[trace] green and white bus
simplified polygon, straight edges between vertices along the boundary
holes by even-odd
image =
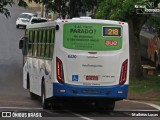
[[[20,42],[19,46],[22,50],[24,59],[23,74],[23,87],[29,90],[32,99],[36,95],[41,96],[42,100],[42,105],[44,109],[48,107],[48,103],[52,102],[53,104],[59,101],[72,100],[85,100],[86,102],[95,103],[96,108],[108,108],[109,110],[113,110],[115,105],[115,101],[121,100],[127,98],[129,81],[129,37],[128,24],[125,22],[105,20],[92,19],[88,17],[79,17],[81,18],[76,18],[64,20],[59,20],[48,22],[28,25],[26,29],[25,36]]]

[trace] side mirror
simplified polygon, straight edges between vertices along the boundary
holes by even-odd
[[[22,54],[25,55],[27,55],[27,46],[26,48],[27,42],[27,37],[23,37],[19,42],[19,49],[23,50],[22,51]]]
[[[23,49],[24,45],[23,47],[24,41],[22,38],[19,42],[19,49]]]

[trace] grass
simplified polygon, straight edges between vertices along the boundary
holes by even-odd
[[[142,77],[138,79],[130,79],[129,90],[129,96],[130,98],[141,99],[149,100],[152,99],[156,100],[160,100],[160,76],[156,75],[154,76],[148,76]],[[160,75],[160,72],[158,72],[159,73]]]
[[[156,76],[145,76],[147,77],[143,77],[138,79],[131,79],[130,82],[130,87],[129,88],[130,92],[138,93],[143,92],[154,90],[156,91],[160,90],[160,77]]]

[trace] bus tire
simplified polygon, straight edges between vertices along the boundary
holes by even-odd
[[[105,101],[107,102],[102,101],[104,102],[97,101],[96,103],[95,101],[95,106],[98,111],[100,110],[101,111],[107,110],[108,111],[113,111],[115,106],[115,101],[111,102],[109,102]]]
[[[106,103],[104,102],[97,101],[96,103],[95,101],[95,106],[96,110],[100,111],[104,111],[106,107],[105,106]]]
[[[45,84],[45,82],[43,80],[42,82],[41,95],[42,105],[43,109],[48,109],[49,107],[48,102],[46,98]]]
[[[30,96],[31,100],[33,100],[37,99],[37,98],[36,94],[35,94],[31,92],[30,91]]]
[[[111,102],[106,106],[106,110],[111,111],[113,111],[115,106],[115,101],[112,102]]]

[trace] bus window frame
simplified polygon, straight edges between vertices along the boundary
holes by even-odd
[[[54,49],[55,33],[56,35],[55,31],[55,27],[52,27],[48,28],[43,28],[39,30],[37,29],[29,29],[25,30],[28,31],[28,34],[25,33],[26,37],[27,35],[29,39],[28,38],[27,47],[28,45],[27,50],[27,56],[29,57],[43,59],[53,59],[53,57]],[[34,44],[38,45],[36,47],[36,55],[33,55],[34,53],[33,54],[34,50]],[[47,44],[49,48],[48,49],[49,54],[46,57],[46,48]],[[53,51],[51,51],[51,47],[53,50]],[[42,46],[44,47],[42,50]],[[29,52],[30,49],[30,54]]]

